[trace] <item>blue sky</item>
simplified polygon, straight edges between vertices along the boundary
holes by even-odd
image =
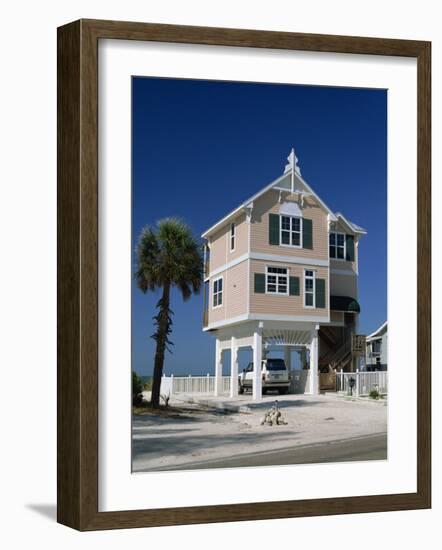
[[[183,80],[133,77],[133,92],[133,249],[143,227],[169,215],[185,219],[197,236],[250,196],[282,174],[291,147],[295,148],[303,177],[333,211],[338,211],[368,231],[359,246],[360,261],[359,292],[361,333],[370,333],[385,321],[387,300],[387,242],[386,238],[387,206],[387,90],[380,90],[253,83]],[[173,353],[166,355],[165,372],[179,374],[201,374],[214,371],[214,338],[201,331],[202,309],[202,294],[184,303],[178,292],[173,290],[171,306],[174,312]],[[132,284],[132,368],[141,374],[152,374],[155,347],[152,319],[159,294],[143,294]]]

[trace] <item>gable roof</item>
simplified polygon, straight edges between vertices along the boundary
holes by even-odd
[[[367,234],[367,231],[363,228],[352,222],[345,217],[342,213],[338,212],[337,211],[336,216],[340,222],[341,220],[348,228],[352,232],[363,235]]]
[[[367,341],[370,340],[380,338],[388,329],[388,321],[385,321],[379,328],[369,335],[366,337]]]
[[[263,188],[254,195],[242,203],[223,218],[217,222],[202,234],[202,238],[207,238],[215,232],[231,221],[241,212],[253,207],[253,201],[261,196],[268,191],[273,188],[277,190],[285,191],[294,190],[296,182],[305,188],[308,194],[314,197],[320,205],[330,216],[331,221],[339,220],[335,214],[314,191],[301,176],[300,170],[297,164],[297,160],[293,148],[288,158],[289,163],[285,168],[284,173]],[[287,182],[289,178],[292,185],[288,189]]]

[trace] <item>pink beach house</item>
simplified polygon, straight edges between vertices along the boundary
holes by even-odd
[[[222,350],[231,350],[230,389],[232,397],[238,393],[238,349],[250,347],[253,351],[253,365],[260,365],[269,349],[284,349],[288,369],[292,352],[298,352],[305,380],[304,391],[311,394],[317,394],[335,369],[352,370],[350,343],[352,333],[357,331],[360,308],[358,302],[358,265],[359,243],[366,231],[338,212],[333,212],[302,177],[295,153],[292,149],[283,174],[233,210],[202,234],[205,244],[205,285],[203,329],[216,338],[215,377],[215,394],[221,393]],[[260,399],[262,387],[261,369],[253,369],[253,396]]]

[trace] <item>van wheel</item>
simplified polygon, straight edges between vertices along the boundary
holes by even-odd
[[[240,383],[239,386],[238,393],[242,395],[243,393],[244,395],[244,388]]]
[[[288,388],[281,388],[278,390],[280,395],[287,394],[288,390]]]
[[[267,389],[266,388],[262,388],[262,393],[263,395],[267,394]]]

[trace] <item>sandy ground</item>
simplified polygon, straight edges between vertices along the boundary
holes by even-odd
[[[268,396],[258,403],[252,403],[245,398],[234,401],[251,408],[249,412],[227,412],[211,410],[200,405],[171,401],[171,409],[155,413],[147,412],[133,416],[133,471],[148,471],[152,469],[183,466],[202,461],[265,451],[283,449],[296,446],[387,432],[387,405],[381,402],[377,403],[345,400],[330,396],[319,396],[289,395],[285,396]],[[274,426],[260,425],[263,415],[274,403],[276,398],[287,425]]]

